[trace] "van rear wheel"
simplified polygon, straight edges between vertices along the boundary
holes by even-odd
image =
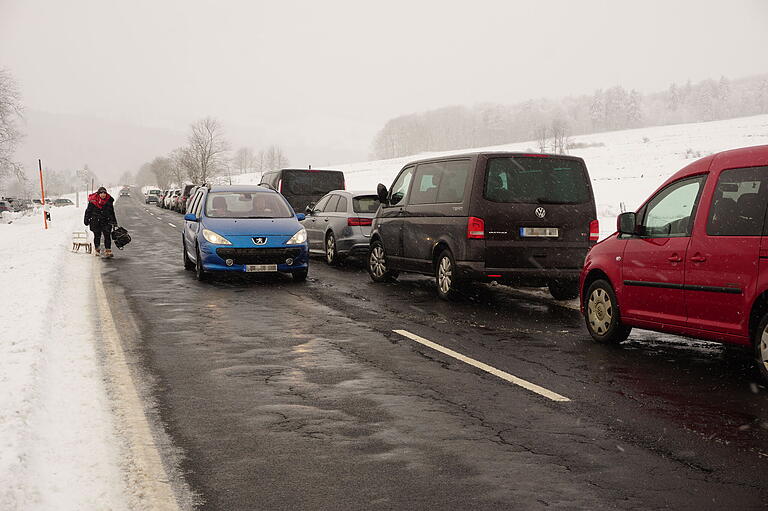
[[[445,300],[453,300],[459,297],[461,293],[461,283],[458,276],[455,261],[450,250],[444,250],[438,257],[435,269],[435,278],[439,297]]]
[[[597,280],[590,285],[586,295],[587,299],[584,309],[584,314],[588,331],[595,341],[606,344],[617,344],[627,339],[631,331],[631,327],[625,325],[621,322],[617,300],[611,284],[605,280]]]
[[[755,346],[755,354],[758,370],[764,381],[768,382],[768,311],[762,317],[758,327],[755,332],[754,344]]]
[[[548,289],[553,298],[557,300],[569,300],[577,298],[579,294],[579,286],[578,281],[571,279],[565,279],[561,280],[553,280],[548,282]]]

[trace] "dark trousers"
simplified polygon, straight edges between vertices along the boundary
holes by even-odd
[[[97,250],[100,246],[100,240],[103,233],[104,239],[104,245],[106,249],[111,249],[111,237],[110,235],[111,231],[107,229],[98,230],[94,231],[94,245]]]

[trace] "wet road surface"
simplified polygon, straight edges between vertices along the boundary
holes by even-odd
[[[237,275],[200,283],[181,265],[181,215],[142,203],[140,196],[117,201],[117,217],[133,236],[133,242],[103,266],[104,281],[118,324],[125,325],[123,340],[152,399],[154,412],[173,444],[166,448],[197,495],[200,509],[660,509],[760,509],[768,504],[768,395],[754,372],[749,354],[709,343],[638,331],[619,347],[592,344],[577,311],[503,286],[476,285],[459,303],[438,300],[432,279],[404,274],[393,284],[373,284],[359,262],[331,268],[314,258],[307,283],[293,283],[289,277]],[[393,332],[402,329],[571,399],[567,402],[554,402]]]

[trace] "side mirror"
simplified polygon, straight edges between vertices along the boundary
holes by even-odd
[[[620,234],[624,234],[633,235],[637,234],[636,213],[632,212],[627,212],[619,215],[617,221],[617,229]]]
[[[380,183],[377,187],[377,193],[379,200],[381,204],[388,204],[388,192],[387,187]]]
[[[296,216],[296,217],[298,221],[302,221],[305,220],[306,217],[305,214],[301,213],[297,213]]]
[[[315,202],[311,202],[306,206],[305,211],[306,214],[311,216],[314,212],[314,208],[316,204]]]
[[[186,215],[185,213],[184,219],[185,221],[196,222],[198,221],[198,219],[194,213],[187,213]]]

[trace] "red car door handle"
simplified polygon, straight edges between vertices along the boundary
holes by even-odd
[[[668,262],[669,261],[673,263],[682,262],[683,259],[679,256],[679,255],[675,254],[668,258]]]
[[[693,262],[698,263],[704,262],[706,261],[706,257],[699,254],[698,254],[696,255],[695,255],[689,259]]]

